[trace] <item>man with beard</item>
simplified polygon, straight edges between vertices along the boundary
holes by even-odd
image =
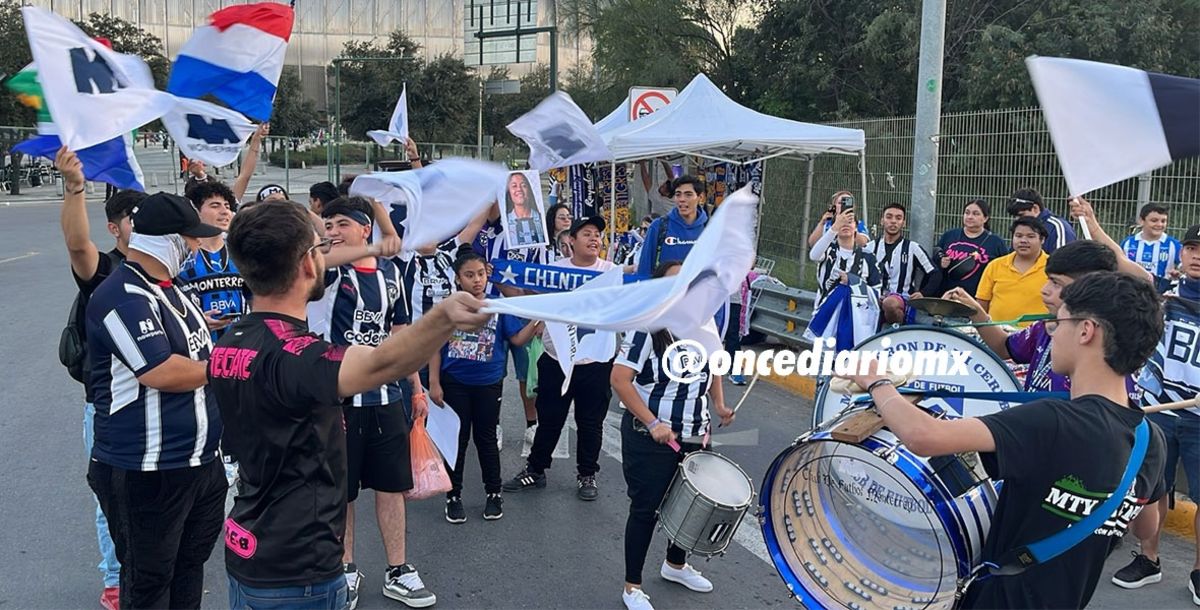
[[[396,331],[376,347],[330,344],[307,330],[305,305],[325,293],[325,254],[334,240],[319,237],[302,205],[283,202],[253,207],[237,216],[227,237],[230,251],[254,297],[253,312],[234,325],[218,344],[207,372],[218,399],[226,427],[225,442],[241,459],[244,490],[236,500],[224,534],[231,607],[252,607],[251,600],[272,600],[287,606],[343,608],[348,598],[342,561],[346,498],[347,460],[342,401],[410,375],[447,341],[454,328],[475,329],[490,318],[477,312],[482,303],[464,292],[450,296],[417,323]]]

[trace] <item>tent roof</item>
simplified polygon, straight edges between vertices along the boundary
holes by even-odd
[[[630,102],[627,96],[619,106],[603,118],[594,124],[597,130],[602,133],[619,127],[629,123],[629,116],[630,112],[629,107]]]
[[[724,160],[754,160],[786,155],[805,156],[824,153],[854,154],[865,149],[865,136],[862,130],[810,124],[771,116],[747,108],[731,100],[703,74],[698,74],[670,105],[636,121],[617,124],[617,112],[624,112],[623,118],[628,116],[627,102],[596,125],[618,163],[674,154],[690,154]]]

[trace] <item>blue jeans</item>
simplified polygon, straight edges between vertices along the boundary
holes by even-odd
[[[1165,466],[1165,482],[1169,493],[1175,490],[1176,475],[1181,461],[1187,482],[1187,495],[1195,501],[1200,501],[1200,416],[1182,409],[1176,417],[1163,413],[1154,413],[1149,415],[1149,419],[1160,427],[1164,434],[1167,446],[1167,454]]]
[[[327,582],[304,586],[273,588],[259,588],[243,585],[231,575],[227,574],[229,586],[229,601],[231,610],[260,610],[277,609],[300,610],[342,610],[348,606],[348,590],[344,576],[340,575]]]
[[[107,520],[93,494],[95,505],[95,523],[99,548],[102,558],[98,568],[103,574],[104,587],[119,587],[120,571],[121,566],[116,556],[115,547],[109,532]],[[89,461],[94,442],[94,426],[95,406],[86,402],[83,423],[84,442],[87,454],[86,459]]]

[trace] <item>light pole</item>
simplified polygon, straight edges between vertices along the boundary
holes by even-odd
[[[946,0],[923,0],[917,95],[917,108],[914,130],[912,185],[912,240],[930,249],[934,241],[939,139],[941,107]]]

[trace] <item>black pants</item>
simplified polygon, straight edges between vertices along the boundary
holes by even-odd
[[[741,349],[740,320],[742,308],[742,304],[731,303],[727,311],[729,317],[727,321],[727,328],[723,339],[724,349],[731,354]]]
[[[215,459],[199,467],[150,472],[125,470],[95,461],[90,462],[87,479],[108,519],[109,529],[121,567],[120,584],[120,608],[125,609],[156,608],[200,608],[203,592],[203,568],[221,532],[227,483],[220,460]]]
[[[677,453],[667,445],[657,443],[642,426],[635,427],[633,415],[626,411],[621,425],[622,449],[622,466],[628,489],[627,494],[630,499],[630,508],[626,523],[624,544],[625,562],[625,581],[632,584],[641,584],[644,564],[658,518],[657,511],[685,454],[701,449],[699,444],[681,443],[682,451]],[[686,560],[686,551],[668,542],[666,557],[671,564],[682,565]]]
[[[575,366],[566,395],[560,395],[564,378],[559,362],[544,353],[538,361],[538,392],[536,400],[538,424],[527,464],[528,470],[533,473],[542,473],[551,466],[553,452],[563,429],[573,400],[577,430],[577,470],[579,476],[593,476],[600,470],[598,461],[602,442],[602,427],[611,397],[610,375],[612,366],[611,362],[593,363]]]
[[[501,471],[496,429],[498,424],[502,397],[503,380],[489,385],[469,385],[461,383],[443,371],[441,381],[445,402],[451,406],[461,420],[456,467],[450,473],[452,488],[447,497],[461,496],[464,465],[468,442],[473,436],[486,493],[501,493]]]

